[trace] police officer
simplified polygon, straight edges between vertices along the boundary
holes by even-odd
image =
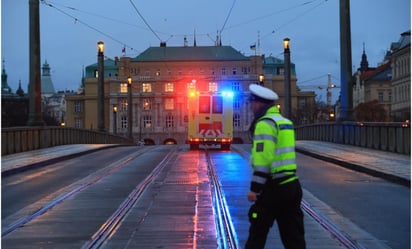
[[[267,235],[275,220],[278,226],[281,239],[283,244],[286,249],[301,249],[305,248],[303,213],[300,206],[302,195],[302,189],[296,173],[295,146],[294,128],[292,122],[281,115],[279,109],[274,105],[274,101],[278,99],[277,94],[271,90],[262,86],[255,84],[251,84],[249,88],[251,95],[250,99],[251,109],[254,114],[254,120],[250,128],[251,133],[253,137],[253,145],[251,153],[251,165],[253,169],[253,174],[249,193],[247,197],[249,201],[254,202],[249,211],[249,219],[250,223],[249,235],[245,249],[257,249],[264,248],[266,241]]]

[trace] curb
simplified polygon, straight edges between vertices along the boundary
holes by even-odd
[[[303,149],[296,147],[296,152],[298,152],[318,159],[333,163],[346,168],[367,174],[372,176],[381,178],[400,185],[405,186],[409,188],[411,187],[411,183],[410,180],[399,176],[379,171],[360,165],[332,158],[331,157],[319,154]]]
[[[115,144],[104,147],[96,148],[92,149],[88,149],[83,151],[70,154],[47,159],[46,160],[26,165],[5,170],[1,172],[1,177],[7,177],[12,175],[30,170],[39,168],[52,164],[62,161],[70,159],[87,154],[101,150],[111,148],[123,146],[126,146],[124,145],[120,145]]]

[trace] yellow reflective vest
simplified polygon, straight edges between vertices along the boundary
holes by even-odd
[[[251,153],[251,164],[254,170],[252,179],[251,188],[252,191],[259,193],[268,179],[278,180],[280,185],[299,179],[295,174],[297,166],[296,164],[295,143],[295,138],[293,122],[282,116],[281,115],[277,107],[273,106],[267,110],[265,115],[260,118],[256,123],[253,136],[253,145]]]

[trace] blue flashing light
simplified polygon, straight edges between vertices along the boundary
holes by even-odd
[[[222,94],[223,97],[227,97],[232,98],[234,96],[234,92],[230,91],[223,91]]]

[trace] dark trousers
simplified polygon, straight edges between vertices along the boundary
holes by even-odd
[[[249,219],[251,223],[249,231],[249,236],[245,248],[248,249],[263,249],[265,246],[267,235],[275,220],[276,220],[280,234],[281,239],[283,244],[286,249],[305,249],[303,214],[300,205],[302,197],[302,189],[299,181],[296,180],[281,186],[277,183],[272,181],[266,184],[264,190],[257,200],[251,207],[249,211]]]

